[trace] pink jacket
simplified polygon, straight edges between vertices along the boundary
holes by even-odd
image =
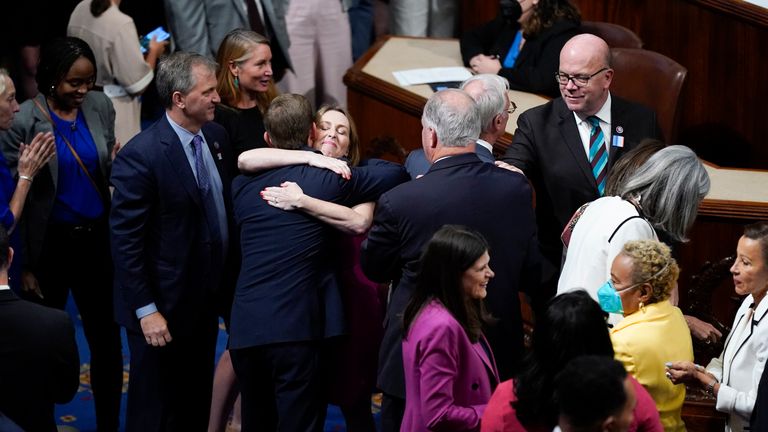
[[[498,382],[498,372],[492,355],[488,356],[480,343],[472,343],[459,323],[440,302],[434,301],[423,308],[412,324],[407,336],[403,343],[403,357],[406,386],[406,405],[401,431],[413,432],[426,431],[479,431],[480,420],[493,391]],[[488,345],[483,336],[483,342]]]

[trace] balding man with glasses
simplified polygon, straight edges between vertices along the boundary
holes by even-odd
[[[559,68],[554,78],[559,85],[561,97],[522,113],[519,118],[512,145],[508,148],[503,160],[524,171],[534,185],[537,203],[536,214],[541,252],[552,266],[549,272],[545,272],[545,281],[554,294],[562,257],[561,232],[575,211],[582,205],[603,196],[606,176],[612,165],[620,156],[646,138],[661,138],[655,114],[652,110],[611,95],[609,90],[614,72],[610,64],[610,49],[604,40],[591,34],[582,34],[571,38],[561,50]]]

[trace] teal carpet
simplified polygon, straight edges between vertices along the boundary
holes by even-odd
[[[81,364],[80,385],[78,392],[70,403],[56,406],[55,412],[57,424],[74,427],[81,432],[91,432],[96,431],[96,424],[89,382],[90,355],[84,335],[82,324],[77,313],[76,307],[70,296],[67,306],[67,310],[72,317],[76,330],[76,340],[78,345]],[[338,407],[329,404],[325,426],[325,432],[340,432],[346,430],[344,420]],[[124,380],[123,395],[121,405],[121,431],[125,421],[124,415],[126,408],[126,397],[129,363],[129,352],[124,332],[123,334]],[[217,346],[217,359],[225,349],[226,343],[226,333],[222,330],[219,334]],[[381,418],[378,413],[379,404],[374,404],[373,408],[378,428]]]

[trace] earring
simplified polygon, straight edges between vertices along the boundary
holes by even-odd
[[[234,79],[234,86],[237,88],[239,88],[239,80],[238,76],[235,76]]]
[[[52,92],[50,93],[54,93],[55,91],[55,85],[51,85],[50,91]]]
[[[641,301],[639,304],[639,308],[642,313],[645,313],[645,307],[644,302]]]

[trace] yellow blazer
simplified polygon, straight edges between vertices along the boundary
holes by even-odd
[[[685,431],[685,427],[680,415],[685,396],[685,385],[674,385],[665,375],[665,363],[671,361],[694,360],[690,333],[681,311],[666,300],[654,304],[648,305],[643,309],[627,316],[612,329],[611,336],[615,352],[615,358],[623,363],[628,373],[632,374],[648,391],[653,399],[660,414],[660,419],[665,431]]]

